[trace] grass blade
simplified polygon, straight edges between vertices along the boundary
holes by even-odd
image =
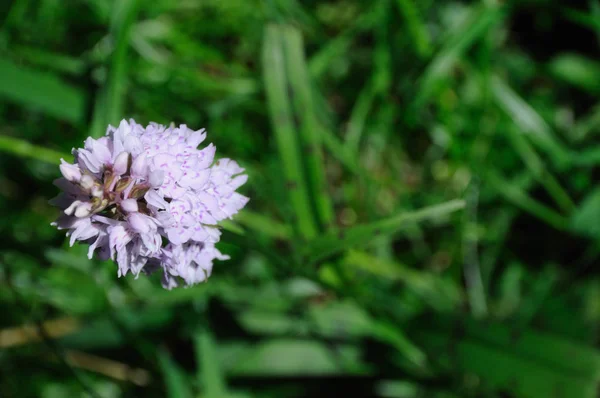
[[[541,158],[523,135],[509,128],[508,135],[511,142],[534,177],[546,190],[556,203],[564,212],[569,213],[573,211],[575,206],[569,195],[562,187],[556,178],[549,172]]]
[[[208,331],[204,330],[196,335],[195,340],[196,361],[198,365],[198,377],[203,389],[203,397],[208,398],[221,398],[227,396],[227,388],[225,378],[221,370],[217,356],[217,347],[211,334]]]
[[[368,114],[370,112],[377,93],[375,80],[373,77],[363,88],[352,110],[350,118],[348,122],[348,131],[346,135],[346,140],[344,149],[355,156],[359,152],[360,140],[366,124]]]
[[[158,352],[158,362],[163,374],[164,381],[166,386],[167,394],[168,398],[191,398],[193,397],[184,373],[174,361],[166,350],[160,349]]]
[[[479,39],[494,25],[500,22],[504,17],[504,8],[495,6],[484,6],[472,10],[463,23],[459,24],[456,30],[449,34],[449,38],[438,53],[433,59],[423,74],[419,83],[420,87],[417,95],[412,105],[417,109],[421,108],[431,97],[434,93],[439,81],[446,78],[449,73],[460,57]]]
[[[470,320],[453,322],[446,318],[438,316],[424,324],[418,325],[414,336],[423,346],[428,353],[437,358],[446,357],[445,366],[465,372],[471,372],[479,376],[485,384],[495,390],[509,390],[520,397],[557,396],[579,398],[591,398],[596,396],[597,381],[600,373],[600,354],[590,347],[576,344],[556,336],[527,331],[517,334],[509,327],[499,324],[483,324]],[[460,331],[460,333],[451,333],[447,331]],[[480,366],[488,363],[492,366]]]
[[[428,207],[409,213],[405,213],[386,219],[369,224],[356,226],[345,230],[337,231],[333,231],[320,237],[306,246],[305,253],[311,263],[313,263],[332,255],[367,244],[373,237],[393,234],[410,224],[427,220],[433,220],[442,218],[465,207],[465,202],[462,200],[453,200],[442,204]]]
[[[265,235],[275,239],[289,240],[292,236],[292,231],[289,226],[259,213],[248,211],[250,210],[245,210],[236,215],[236,221],[241,225],[248,229]]]
[[[106,123],[103,125],[111,124],[116,126],[124,116],[124,105],[126,96],[127,76],[127,68],[130,63],[127,59],[131,28],[136,19],[140,6],[140,0],[124,0],[116,3],[111,25],[111,32],[115,45],[115,49],[111,59],[111,63],[106,90]]]
[[[23,46],[15,46],[13,50],[19,58],[21,58],[32,64],[38,65],[42,67],[54,70],[57,72],[71,75],[80,76],[84,74],[87,68],[86,61],[72,56],[51,52],[43,49]]]
[[[285,71],[285,62],[282,44],[282,28],[276,25],[270,25],[265,29],[263,49],[263,66],[264,78],[271,120],[286,181],[289,192],[289,196],[295,219],[298,234],[305,239],[313,238],[317,231],[314,215],[312,213],[303,173],[299,150],[299,144],[293,121],[287,88],[287,81]]]
[[[0,98],[32,108],[62,120],[78,125],[83,122],[85,115],[86,99],[83,91],[78,88],[62,82],[58,77],[51,73],[38,71],[14,64],[5,59],[0,59]]]
[[[0,151],[6,152],[16,156],[30,158],[53,164],[58,164],[61,158],[68,160],[70,156],[68,153],[64,153],[47,148],[34,145],[27,141],[12,137],[4,136],[0,136]]]
[[[325,227],[330,225],[333,221],[333,209],[327,190],[320,137],[318,133],[317,122],[311,91],[312,83],[309,78],[304,53],[304,47],[301,33],[294,27],[288,26],[283,29],[283,43],[285,50],[287,71],[289,75],[289,81],[295,97],[294,103],[301,126],[300,133],[301,143],[304,149],[304,156],[311,195],[315,203],[316,210],[321,226]]]
[[[493,76],[491,80],[492,96],[496,102],[521,130],[523,134],[527,134],[532,140],[549,154],[560,165],[568,164],[569,155],[562,145],[554,136],[549,126],[539,114],[501,79],[497,76]]]
[[[368,253],[355,250],[350,250],[343,260],[344,267],[351,267],[363,272],[377,276],[387,281],[401,281],[407,289],[413,292],[437,310],[444,312],[450,311],[457,308],[461,301],[460,292],[458,287],[434,274],[411,268],[399,263],[382,259]]]
[[[485,178],[486,183],[507,200],[516,206],[560,230],[567,230],[569,223],[568,219],[555,211],[533,199],[524,191],[514,184],[508,181],[493,171],[486,171]]]
[[[426,26],[420,15],[416,5],[412,0],[396,0],[395,2],[401,15],[406,23],[406,28],[409,34],[412,38],[412,42],[418,55],[424,58],[428,57],[432,52],[431,39]]]

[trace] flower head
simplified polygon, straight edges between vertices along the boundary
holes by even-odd
[[[206,280],[211,273],[213,260],[229,259],[213,246],[220,240],[219,221],[232,217],[248,202],[248,198],[235,191],[248,180],[243,170],[235,161],[228,159],[214,160],[216,147],[211,144],[197,149],[207,136],[204,130],[194,131],[185,126],[167,127],[152,123],[144,128],[131,119],[129,123],[123,120],[117,129],[109,125],[106,136],[99,139],[87,138],[83,148],[73,149],[74,165],[61,159],[60,169],[62,176],[54,184],[63,191],[50,202],[62,209],[63,213],[53,225],[66,230],[72,246],[78,240],[89,244],[88,258],[92,258],[94,251],[102,259],[110,258],[118,262],[118,276],[131,272],[137,276],[142,271],[147,273],[163,269],[163,286],[169,289],[178,285],[181,280],[190,285]]]

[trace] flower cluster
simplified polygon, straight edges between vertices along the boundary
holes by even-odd
[[[109,125],[106,136],[99,139],[87,138],[83,148],[73,150],[74,165],[61,160],[60,170],[63,176],[54,182],[63,191],[50,202],[64,211],[53,225],[61,229],[67,229],[71,246],[78,240],[89,244],[88,258],[92,258],[94,251],[102,259],[116,259],[119,277],[130,272],[137,276],[142,271],[147,273],[162,269],[164,287],[170,289],[178,285],[182,279],[188,285],[201,282],[210,276],[214,259],[224,260],[229,258],[214,247],[221,237],[217,222],[232,217],[250,200],[235,191],[248,180],[242,169],[234,160],[221,159],[214,162],[215,146],[211,144],[201,149],[197,147],[206,137],[204,130],[194,131],[185,126],[167,127],[152,123],[146,127],[123,120],[117,129]]]

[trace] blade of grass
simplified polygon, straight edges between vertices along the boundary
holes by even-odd
[[[166,387],[168,398],[192,398],[193,396],[184,373],[174,361],[165,349],[158,349],[158,362],[161,369]]]
[[[560,230],[566,230],[569,224],[568,219],[555,211],[533,199],[524,191],[516,185],[505,179],[494,171],[489,170],[485,172],[485,182],[500,195],[511,203],[547,223]]]
[[[565,53],[557,56],[550,61],[548,68],[551,74],[556,78],[584,90],[596,95],[600,93],[600,63],[583,56],[571,53]]]
[[[221,369],[217,355],[217,347],[211,334],[205,330],[201,330],[195,337],[195,347],[196,361],[198,368],[198,379],[203,389],[203,397],[208,398],[221,398],[227,396],[227,387],[225,377]]]
[[[373,12],[377,17],[378,23],[374,32],[376,43],[373,53],[373,71],[368,81],[364,86],[352,110],[348,124],[348,128],[345,145],[346,150],[354,156],[358,156],[360,147],[361,138],[364,132],[367,119],[373,108],[375,100],[380,96],[387,92],[391,83],[391,66],[390,49],[388,37],[389,7],[389,3],[386,1],[382,2],[378,2]]]
[[[549,396],[556,395],[564,397],[595,397],[600,366],[600,355],[590,347],[577,344],[559,337],[527,330],[517,334],[511,327],[496,323],[478,323],[474,321],[457,319],[453,321],[446,317],[436,316],[415,326],[414,339],[421,344],[427,353],[438,358],[445,358],[442,365],[444,368],[474,373],[479,376],[488,387],[494,390],[510,390],[519,396],[528,397]],[[493,364],[493,366],[482,366],[482,364]]]
[[[294,215],[294,221],[298,234],[305,239],[310,239],[315,236],[317,230],[314,216],[312,212],[304,179],[299,151],[299,145],[293,122],[287,87],[287,81],[285,73],[285,63],[282,45],[282,28],[276,25],[270,25],[265,28],[263,50],[263,69],[270,116],[284,173],[287,179],[286,184],[289,191],[289,196]]]
[[[471,10],[463,23],[457,24],[457,28],[448,34],[449,38],[432,60],[427,67],[420,80],[418,93],[412,105],[415,109],[420,109],[431,97],[434,93],[438,82],[447,77],[451,70],[462,55],[493,26],[504,19],[505,13],[503,7],[491,6],[481,6]]]
[[[479,180],[475,178],[467,189],[466,198],[466,206],[464,214],[462,237],[462,247],[464,255],[463,266],[463,272],[467,296],[472,314],[476,318],[482,318],[486,316],[488,312],[488,308],[479,257],[478,246],[479,242],[477,230],[479,225],[477,220],[479,196]]]
[[[364,31],[371,29],[376,23],[377,14],[373,12],[366,12],[360,16],[352,26],[342,33],[338,35],[333,39],[328,41],[324,46],[311,57],[308,63],[308,67],[310,74],[313,78],[318,79],[323,76],[328,69],[332,67],[332,63],[338,58],[344,56],[348,51],[355,36]]]
[[[0,136],[0,151],[6,152],[21,157],[26,157],[53,164],[58,164],[61,158],[68,159],[71,155],[47,148],[34,145],[27,141],[12,137],[4,136]]]
[[[289,240],[292,236],[292,229],[286,224],[281,223],[273,219],[255,212],[245,210],[236,215],[236,221],[241,225],[248,229],[261,233],[265,235],[276,239]]]
[[[83,75],[86,69],[86,62],[82,59],[62,54],[51,52],[43,49],[23,46],[13,46],[13,52],[20,58],[30,63],[54,70],[61,73],[78,76]]]
[[[461,301],[461,293],[458,287],[446,280],[441,279],[436,274],[411,268],[403,264],[393,261],[385,260],[365,252],[354,250],[350,250],[343,259],[343,263],[345,267],[352,267],[356,269],[379,277],[388,281],[401,281],[407,289],[414,292],[438,311],[447,312],[457,308]]]
[[[141,0],[124,0],[116,3],[112,17],[111,26],[111,35],[115,44],[115,49],[112,55],[106,89],[106,123],[103,125],[111,124],[116,126],[124,116],[124,105],[126,97],[127,75],[127,68],[130,63],[127,58],[130,39],[131,28],[137,17],[140,7]]]
[[[360,140],[366,124],[367,117],[373,105],[377,92],[376,93],[375,79],[373,78],[367,82],[361,91],[352,110],[348,124],[348,130],[346,134],[346,139],[344,147],[345,151],[356,156],[359,150]]]
[[[423,58],[427,57],[432,53],[431,39],[426,26],[420,15],[416,5],[412,0],[396,0],[395,2],[399,12],[405,21],[407,30],[412,39],[412,42],[418,55]]]
[[[319,130],[324,145],[332,155],[350,171],[356,174],[362,174],[363,172],[355,156],[348,151],[340,139],[329,130],[325,128],[320,127]]]
[[[558,166],[566,165],[570,157],[568,152],[552,133],[551,129],[541,116],[525,101],[505,83],[502,79],[497,76],[492,76],[491,81],[492,95],[495,101],[498,105],[513,121],[516,126],[519,127],[523,134],[528,135],[533,141],[550,155]]]
[[[451,201],[438,205],[427,207],[413,212],[405,213],[369,224],[356,226],[345,230],[335,231],[330,232],[307,244],[304,252],[310,263],[314,263],[327,257],[349,249],[358,247],[367,244],[373,237],[394,234],[408,225],[427,220],[434,220],[443,218],[454,212],[464,208],[465,204],[464,200],[451,200]]]
[[[309,78],[304,55],[304,46],[301,34],[296,28],[287,25],[283,30],[283,43],[289,80],[294,94],[294,103],[301,126],[300,136],[304,151],[304,156],[311,197],[313,198],[318,218],[322,227],[328,227],[333,221],[333,209],[327,189],[320,136],[318,134],[317,123],[311,91],[312,83]]]
[[[562,187],[556,178],[549,172],[541,158],[523,135],[512,129],[508,129],[508,137],[523,161],[534,177],[546,190],[560,208],[567,214],[571,213],[576,208],[568,193]]]
[[[0,98],[38,110],[51,116],[78,125],[84,121],[86,99],[83,91],[78,88],[62,82],[56,75],[47,72],[43,72],[17,65],[5,59],[0,59]]]

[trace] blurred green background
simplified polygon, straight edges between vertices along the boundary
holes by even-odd
[[[179,398],[352,396],[401,398],[424,397],[596,397],[600,378],[598,327],[600,319],[600,191],[596,185],[600,169],[600,114],[600,1],[268,0],[4,0],[0,8],[0,397],[160,397]],[[163,290],[157,277],[118,278],[114,263],[87,260],[85,246],[68,247],[63,233],[49,226],[58,213],[46,203],[57,193],[58,161],[89,136],[99,137],[125,117],[139,122],[184,123],[195,129],[206,127],[219,155],[234,158],[249,172],[249,182],[240,190],[252,200],[236,219],[225,224],[220,249],[233,259],[216,264],[209,282],[189,289]]]

